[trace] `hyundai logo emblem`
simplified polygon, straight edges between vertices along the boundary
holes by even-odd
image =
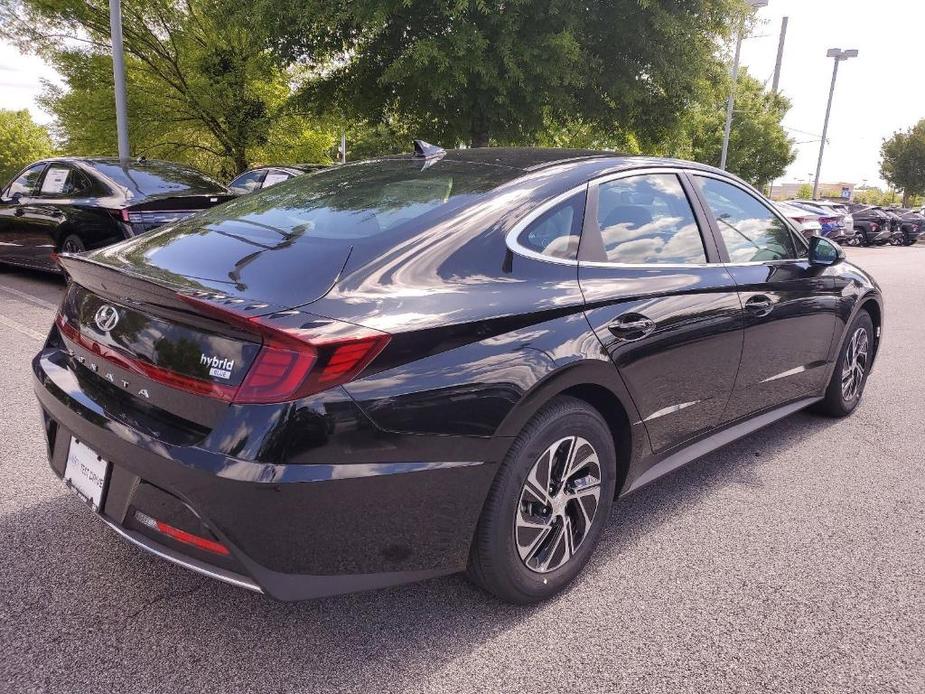
[[[118,324],[119,316],[117,309],[110,304],[103,304],[97,311],[94,319],[97,326],[102,332],[109,332]]]

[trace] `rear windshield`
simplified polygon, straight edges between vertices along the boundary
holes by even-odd
[[[197,225],[217,224],[228,221],[243,222],[247,226],[238,232],[260,238],[270,229],[295,237],[309,237],[346,240],[367,238],[408,225],[415,225],[456,208],[520,174],[518,169],[449,161],[438,161],[425,168],[423,161],[405,159],[372,161],[326,169],[310,175],[297,177],[214,208],[196,218]]]
[[[117,162],[96,161],[92,163],[94,168],[120,186],[143,195],[153,195],[163,193],[211,194],[227,192],[223,186],[203,173],[195,169],[175,163],[159,161],[130,161],[124,166]]]

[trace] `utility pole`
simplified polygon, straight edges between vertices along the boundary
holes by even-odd
[[[128,160],[130,155],[128,132],[128,124],[122,28],[121,0],[109,0],[114,87],[116,116],[118,152],[119,159],[124,162]]]
[[[785,44],[789,18],[785,16],[782,19],[779,42],[777,57],[774,73],[772,87],[772,92],[776,94],[779,90],[779,83]]]
[[[840,62],[853,58],[858,57],[859,51],[855,49],[844,50],[837,48],[827,50],[827,57],[834,58],[834,65],[823,130],[813,189],[813,199],[817,198],[820,180],[822,163],[834,93],[838,72]]]
[[[721,156],[720,168],[725,170],[728,156],[729,143],[734,109],[735,97],[741,50],[741,45],[745,28],[745,17],[743,17],[737,31],[735,52],[731,75],[732,79],[729,96],[727,102],[726,118],[725,122]],[[767,6],[769,0],[747,0],[748,4],[754,9]]]

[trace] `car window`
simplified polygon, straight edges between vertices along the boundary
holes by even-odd
[[[688,199],[677,176],[673,174],[651,174],[618,179],[601,184],[598,190],[597,221],[602,238],[607,261],[628,264],[690,264],[705,263],[707,259],[701,234]]]
[[[268,172],[263,182],[262,188],[265,188],[284,181],[292,177],[288,172],[280,170],[274,169]]]
[[[518,238],[520,244],[529,249],[548,257],[572,260],[576,260],[583,217],[586,194],[582,192],[549,209],[528,225]]]
[[[69,166],[53,164],[48,167],[43,176],[39,190],[39,195],[50,197],[66,197],[89,194],[91,186],[88,179],[79,171]]]
[[[263,169],[245,172],[230,182],[229,187],[234,193],[243,194],[259,189],[262,180],[267,171]]]
[[[792,259],[797,257],[793,236],[785,223],[758,199],[741,188],[717,179],[700,176],[694,176],[707,203],[713,213],[732,263]]]
[[[36,164],[28,168],[11,183],[6,195],[9,198],[18,193],[25,196],[31,195],[37,184],[42,172],[45,167],[45,163]]]

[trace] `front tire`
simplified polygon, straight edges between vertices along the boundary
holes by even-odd
[[[545,600],[566,587],[586,565],[599,539],[613,502],[616,480],[616,457],[612,435],[601,415],[587,403],[570,397],[557,397],[532,418],[515,441],[502,464],[485,503],[472,545],[467,575],[473,582],[502,599],[513,603],[524,604]]]
[[[873,358],[874,338],[873,322],[869,313],[863,309],[858,314],[849,327],[824,398],[815,408],[819,413],[832,417],[844,417],[849,415],[855,410],[861,399]]]

